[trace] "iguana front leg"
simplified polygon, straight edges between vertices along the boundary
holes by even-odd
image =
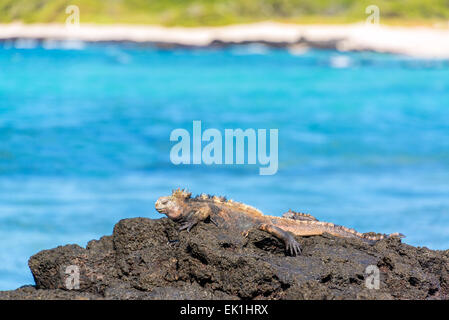
[[[282,229],[271,224],[261,224],[259,227],[260,230],[267,232],[284,242],[286,251],[292,256],[295,256],[301,254],[301,249],[299,243],[296,241],[294,237],[290,232],[282,230]]]
[[[179,231],[186,230],[189,232],[194,226],[200,222],[206,220],[209,216],[210,218],[211,210],[208,206],[203,206],[205,207],[200,207],[200,208],[190,212],[185,216],[180,219],[179,221],[181,224],[179,230]]]

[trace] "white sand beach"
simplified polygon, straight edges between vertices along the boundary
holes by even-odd
[[[335,48],[342,51],[357,51],[364,50],[399,54],[423,58],[433,58],[444,59],[449,58],[449,28],[413,27],[397,27],[378,25],[368,25],[363,23],[343,25],[300,25],[269,22],[218,27],[203,27],[195,28],[173,27],[130,25],[104,25],[82,24],[78,27],[67,27],[61,24],[0,24],[0,40],[17,39],[66,40],[77,40],[90,42],[103,41],[118,41],[151,42],[162,44],[173,44],[189,46],[208,46],[214,41],[225,43],[254,42],[263,42],[288,46],[294,51],[295,47],[312,46],[321,43],[334,43]]]

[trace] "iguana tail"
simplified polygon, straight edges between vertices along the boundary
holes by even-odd
[[[393,233],[388,235],[386,234],[380,234],[372,232],[366,233],[361,233],[353,229],[342,226],[330,224],[330,225],[326,226],[326,232],[336,236],[354,238],[359,238],[371,242],[377,241],[388,238],[404,238],[405,235],[398,233]]]

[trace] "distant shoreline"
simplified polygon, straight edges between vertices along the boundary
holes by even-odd
[[[216,27],[172,27],[137,25],[106,25],[84,24],[77,28],[67,28],[61,24],[0,24],[0,41],[8,41],[22,39],[31,39],[45,41],[55,41],[76,40],[88,42],[125,42],[146,43],[165,48],[180,47],[194,48],[211,47],[219,47],[237,44],[245,44],[258,43],[274,47],[284,47],[299,53],[308,48],[335,49],[341,51],[368,51],[397,54],[420,58],[433,59],[449,59],[449,28],[376,26],[361,23],[341,25],[307,25],[287,24],[272,22],[261,22],[257,23]]]

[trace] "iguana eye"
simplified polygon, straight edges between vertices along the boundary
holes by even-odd
[[[164,205],[168,203],[170,199],[168,198],[161,198],[160,201],[160,203]]]

